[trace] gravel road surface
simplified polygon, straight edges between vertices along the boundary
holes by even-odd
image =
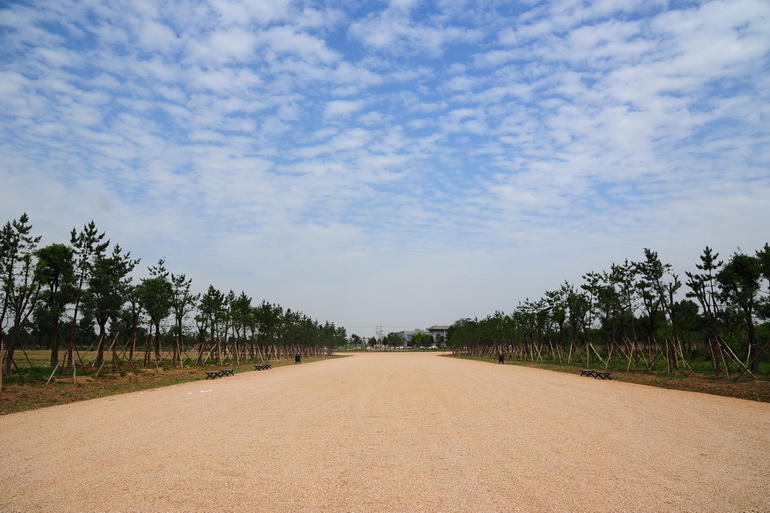
[[[0,417],[0,512],[596,512],[770,512],[770,404],[600,380],[529,368],[455,359],[427,353],[370,353],[111,397]]]

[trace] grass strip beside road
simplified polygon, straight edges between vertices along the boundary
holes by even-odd
[[[694,373],[688,376],[678,375],[667,376],[660,372],[612,370],[612,379],[619,381],[663,388],[703,393],[756,401],[770,403],[770,379],[742,379],[736,383],[731,377],[717,377]],[[513,365],[530,367],[559,372],[579,374],[580,365],[566,365],[555,363],[506,360],[505,365]],[[455,355],[447,354],[448,357],[473,360],[499,364],[497,358],[463,355]],[[599,370],[605,370],[602,366]]]

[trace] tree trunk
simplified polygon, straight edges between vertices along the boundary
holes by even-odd
[[[153,343],[152,338],[152,327],[145,341],[144,352],[144,356],[143,367],[147,368],[150,364],[150,357]]]
[[[104,350],[106,334],[105,329],[106,319],[104,323],[99,323],[99,335],[97,347],[97,353],[96,358],[93,364],[94,366],[99,367],[103,364],[104,360]]]
[[[65,361],[67,369],[70,370],[74,370],[74,339],[75,338],[70,338],[67,345]],[[74,333],[73,336],[74,337]]]
[[[747,358],[749,361],[749,371],[756,374],[759,370],[759,362],[760,358],[755,358],[755,353],[757,350],[757,343],[756,330],[753,322],[751,310],[746,313],[748,333],[748,339]]]
[[[112,370],[115,371],[120,368],[117,345],[116,343],[119,338],[120,333],[116,333],[115,338],[112,344]]]
[[[136,348],[136,330],[134,329],[132,333],[131,338],[129,358],[129,364],[133,370],[134,368],[134,356]]]
[[[56,322],[53,330],[50,335],[51,355],[50,360],[50,364],[51,368],[56,368],[59,363],[59,350],[60,336],[58,322]]]
[[[199,342],[199,349],[196,364],[200,366],[203,362],[203,357],[205,349],[206,341],[206,340],[205,336],[201,336]]]
[[[160,349],[160,329],[159,327],[160,321],[156,321],[155,326],[154,348],[156,365],[160,360],[161,356]]]
[[[173,363],[176,364],[181,362],[181,342],[180,340],[181,336],[179,332],[175,336],[173,352]]]
[[[708,343],[711,354],[712,360],[712,368],[716,377],[719,377],[721,373],[721,351],[717,337],[713,334],[709,335]]]
[[[3,369],[2,371],[3,377],[11,374],[11,367],[15,350],[18,343],[19,334],[18,333],[19,329],[18,328],[20,320],[18,315],[10,332],[10,336],[6,344],[6,349],[5,358],[2,364]]]

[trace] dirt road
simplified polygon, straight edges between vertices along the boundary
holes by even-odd
[[[770,512],[770,404],[600,380],[529,368],[444,358],[434,354],[378,353],[272,369],[0,417],[0,512],[586,512],[590,511],[689,512]]]

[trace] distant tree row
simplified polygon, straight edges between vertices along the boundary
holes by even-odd
[[[175,365],[232,359],[274,359],[297,353],[307,355],[327,352],[346,341],[345,329],[328,322],[322,324],[299,312],[265,301],[255,306],[247,293],[221,292],[211,284],[203,295],[192,292],[192,280],[183,275],[169,272],[163,259],[148,268],[148,275],[134,284],[131,275],[140,262],[118,245],[111,245],[92,220],[80,230],[72,229],[69,244],[53,243],[41,247],[41,236],[34,236],[27,213],[3,225],[0,235],[0,339],[3,378],[18,369],[16,354],[28,347],[50,347],[50,365],[53,370],[61,367],[74,370],[78,364],[85,367],[78,353],[84,348],[95,348],[97,358],[89,365],[101,369],[105,362],[105,352],[111,355],[112,366],[135,365],[135,352],[144,349],[143,366],[156,366],[164,357]],[[64,362],[59,361],[64,348]]]
[[[407,338],[402,333],[394,332],[389,332],[380,342],[382,346],[397,349],[411,348],[412,349],[424,349],[443,344],[444,340],[441,335],[435,337],[427,333],[421,332],[416,332]]]
[[[428,349],[441,347],[445,347],[445,339],[442,335],[434,336],[430,334],[421,332],[414,332],[408,340],[401,332],[390,332],[385,336],[380,338],[372,337],[365,339],[356,334],[352,334],[348,342],[354,347],[369,346],[372,348],[377,348],[398,350],[407,349]]]
[[[767,360],[770,326],[770,246],[766,245],[754,254],[735,253],[725,262],[709,246],[704,249],[693,272],[685,272],[684,280],[652,250],[644,248],[644,260],[611,265],[609,271],[589,272],[582,276],[583,282],[576,286],[565,281],[558,290],[546,291],[541,299],[522,301],[511,314],[497,312],[482,319],[460,319],[448,331],[448,342],[455,352],[486,356],[501,354],[518,359],[631,369],[693,372],[706,366],[716,375],[734,372],[756,376],[760,369],[760,361]],[[683,290],[686,298],[677,299]]]

